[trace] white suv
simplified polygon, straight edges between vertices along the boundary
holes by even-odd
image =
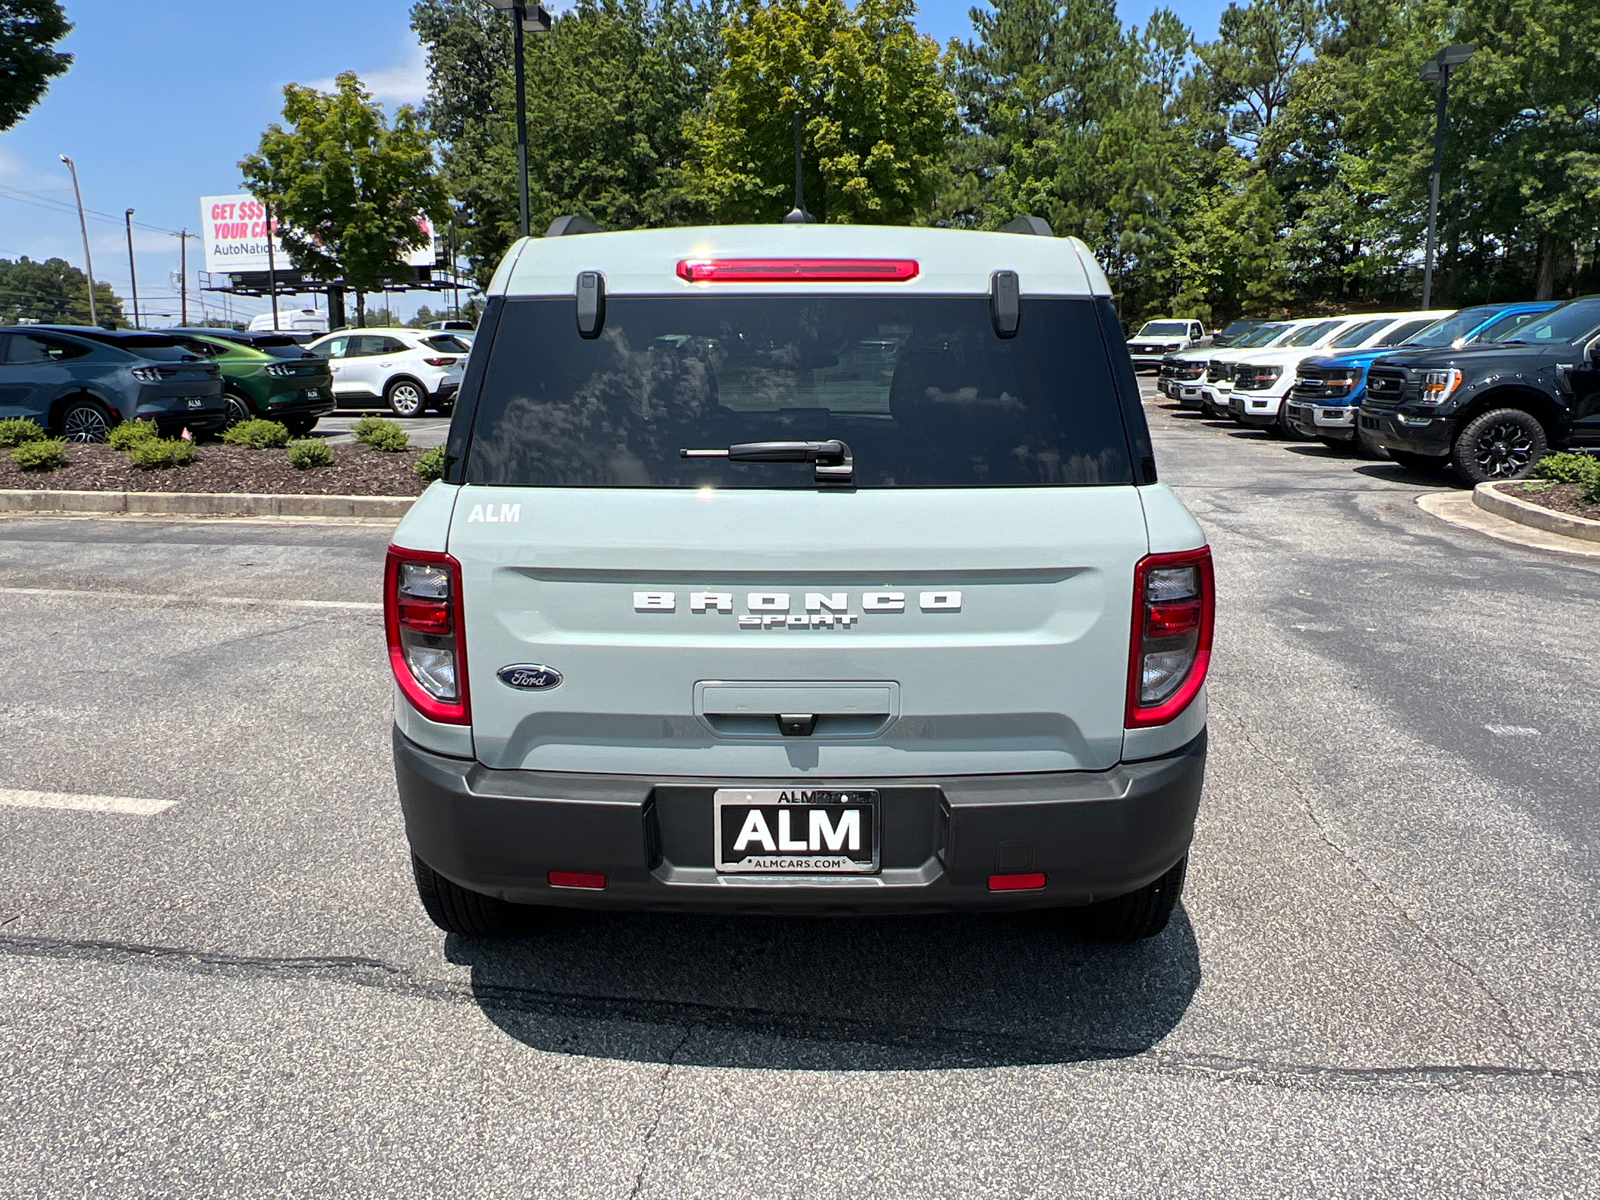
[[[1029,219],[1026,234],[838,225],[751,225],[551,236],[517,242],[495,274],[445,449],[444,476],[420,497],[392,537],[383,589],[389,656],[397,687],[392,751],[418,889],[426,912],[445,930],[478,935],[514,929],[528,906],[803,913],[1074,909],[1076,926],[1110,940],[1152,936],[1164,926],[1181,890],[1203,780],[1214,585],[1205,534],[1157,474],[1149,432],[1104,275],[1084,245]]]
[[[310,342],[306,350],[329,360],[335,398],[340,408],[386,405],[395,416],[407,418],[421,416],[429,406],[448,415],[461,382],[470,345],[447,332],[401,328],[345,329]]]

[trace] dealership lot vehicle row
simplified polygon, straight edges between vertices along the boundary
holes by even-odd
[[[225,1191],[267,1177],[300,1194],[743,1195],[758,1177],[782,1194],[944,1195],[1090,1193],[1587,1195],[1600,1116],[1594,816],[1586,753],[1600,725],[1592,688],[1599,649],[1573,634],[1592,613],[1596,571],[1438,525],[1416,507],[1417,476],[1215,430],[1151,405],[1162,471],[1201,518],[1221,561],[1212,758],[1185,906],[1155,941],[1116,951],[1066,938],[1036,918],[896,918],[866,922],[573,914],[498,947],[433,931],[411,896],[387,751],[388,680],[375,612],[140,603],[137,594],[298,597],[370,605],[384,530],[23,518],[0,523],[0,585],[79,593],[13,597],[17,658],[0,699],[0,788],[177,801],[155,816],[0,807],[0,919],[6,1060],[2,1178],[11,1195]],[[178,679],[183,694],[160,716],[124,700]]]

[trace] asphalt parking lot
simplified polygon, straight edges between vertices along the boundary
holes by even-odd
[[[1159,939],[1119,949],[1072,940],[1041,918],[846,920],[557,915],[537,934],[498,945],[444,936],[424,919],[410,882],[388,753],[390,689],[376,599],[386,525],[20,518],[0,520],[0,588],[9,625],[0,709],[0,1186],[4,1196],[343,1196],[532,1197],[1580,1196],[1600,1194],[1600,865],[1594,756],[1600,737],[1600,565],[1502,544],[1435,520],[1414,499],[1448,484],[1151,406],[1161,469],[1210,534],[1220,587],[1208,781],[1184,906]],[[34,791],[84,797],[77,808],[39,807]]]
[[[443,445],[448,433],[450,418],[431,413],[427,416],[398,421],[409,437],[409,446],[414,449],[426,449]],[[354,442],[353,429],[363,417],[373,415],[393,419],[387,411],[340,410],[320,419],[316,428],[316,434],[335,444]]]

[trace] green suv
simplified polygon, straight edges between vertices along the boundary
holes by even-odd
[[[252,417],[262,417],[282,422],[295,437],[309,434],[322,416],[332,412],[335,407],[328,361],[306,353],[295,337],[281,333],[240,333],[218,330],[183,329],[166,331],[179,340],[185,348],[217,364],[223,376],[229,426]]]

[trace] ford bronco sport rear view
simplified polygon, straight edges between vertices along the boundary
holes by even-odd
[[[1072,908],[1082,929],[1113,940],[1150,936],[1163,928],[1180,893],[1201,790],[1214,589],[1203,533],[1157,475],[1133,371],[1101,271],[1080,241],[1017,233],[790,225],[594,233],[519,241],[496,273],[449,432],[445,470],[395,531],[383,584],[389,652],[398,688],[393,755],[421,901],[441,928],[478,935],[512,930],[529,906],[807,913]]]

